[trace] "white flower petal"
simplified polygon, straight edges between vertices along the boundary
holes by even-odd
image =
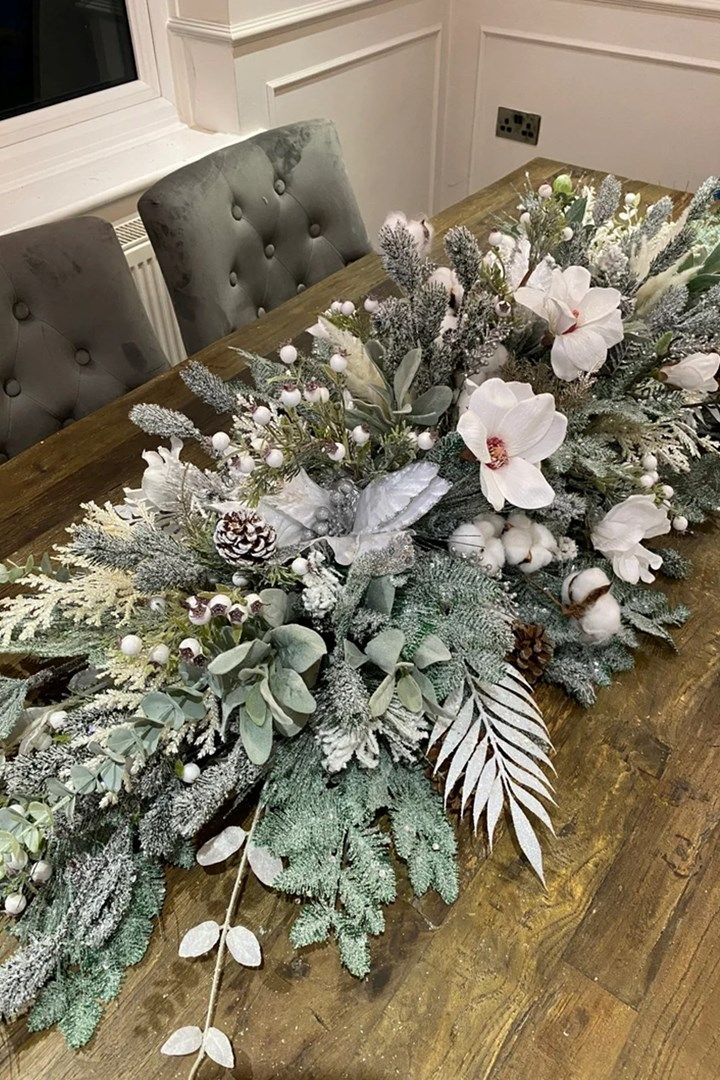
[[[487,430],[488,435],[495,434],[505,414],[516,405],[516,398],[513,392],[501,378],[492,378],[485,381],[471,396],[469,404],[469,410],[481,419]]]
[[[532,463],[538,463],[553,454],[562,444],[565,438],[567,430],[567,418],[559,412],[555,412],[550,426],[543,437],[539,440],[528,450],[523,455],[526,460]]]
[[[542,319],[547,319],[547,315],[546,294],[539,289],[528,285],[518,288],[515,292],[514,297],[516,302],[522,306],[528,309]]]
[[[511,458],[507,465],[494,471],[494,475],[497,486],[508,502],[523,509],[535,509],[550,505],[554,500],[556,494],[537,466],[520,458]]]
[[[530,457],[525,453],[543,440],[551,425],[555,416],[554,399],[551,394],[545,393],[520,402],[505,415],[498,433],[502,437],[510,457]]]
[[[570,308],[579,308],[590,288],[591,278],[590,272],[587,268],[578,266],[571,266],[561,272],[562,282],[565,292],[565,297],[557,293],[559,299],[564,299]],[[553,292],[557,286],[558,277],[553,280]]]
[[[574,331],[555,338],[551,352],[552,367],[558,377],[570,382],[584,372],[594,372],[603,364],[607,356],[607,347],[601,336],[591,329],[579,327]],[[573,373],[570,377],[568,371]]]
[[[604,288],[594,287],[589,289],[579,305],[580,321],[583,326],[596,320],[602,320],[614,313],[619,307],[621,300],[621,293],[616,288]]]
[[[458,419],[457,430],[468,448],[480,462],[486,462],[490,460],[490,455],[487,444],[488,432],[484,424],[474,412],[469,409]]]
[[[480,470],[481,489],[485,497],[496,511],[501,511],[505,503],[505,497],[503,492],[497,482],[497,476],[498,470],[490,469],[487,465],[482,464]]]

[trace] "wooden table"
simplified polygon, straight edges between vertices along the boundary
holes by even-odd
[[[696,568],[691,579],[668,590],[698,613],[676,636],[680,655],[648,642],[633,673],[621,677],[590,712],[545,689],[540,696],[557,749],[559,807],[554,816],[558,838],[547,845],[545,893],[505,833],[488,861],[481,843],[460,827],[462,893],[451,909],[432,894],[416,901],[405,883],[388,915],[386,935],[373,943],[374,972],[360,983],[340,968],[334,947],[316,947],[294,954],[286,935],[297,908],[252,880],[245,889],[239,919],[261,932],[265,960],[257,973],[227,963],[217,1022],[232,1038],[238,1058],[233,1076],[257,1080],[299,1076],[319,1080],[474,1080],[481,1077],[554,1080],[618,1077],[717,1077],[720,1046],[720,846],[720,739],[718,650],[720,604],[715,584],[717,537],[709,531],[682,541]],[[233,870],[169,872],[167,903],[144,962],[129,971],[119,999],[108,1008],[96,1038],[80,1053],[69,1052],[58,1033],[30,1036],[21,1020],[7,1029],[0,1051],[0,1076],[35,1080],[185,1077],[190,1059],[163,1059],[156,1051],[173,1028],[202,1021],[214,959],[180,960],[176,949],[183,932],[202,918],[222,919]],[[155,444],[127,421],[129,405],[148,400],[187,410],[192,401],[174,370],[11,461],[0,469],[0,549],[4,554],[42,551],[58,540],[82,500],[111,498],[141,474],[140,451]],[[226,378],[242,366],[230,343],[264,353],[301,332],[334,297],[359,298],[383,280],[379,261],[371,255],[299,296],[263,320],[204,350],[202,360]],[[485,237],[497,212],[515,210],[523,169],[437,216],[438,237],[457,222]],[[566,168],[558,163],[538,158],[527,167],[535,187]],[[665,193],[646,184],[632,183],[648,199]],[[229,1075],[206,1060],[201,1077]],[[201,406],[190,410],[202,426],[210,419]]]

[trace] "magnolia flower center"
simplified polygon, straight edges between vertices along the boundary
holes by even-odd
[[[506,465],[509,460],[509,455],[504,440],[498,436],[490,436],[487,440],[487,446],[491,459],[487,466],[489,469],[496,470]]]
[[[563,333],[563,335],[572,333],[578,328],[580,312],[579,309],[571,309],[571,312],[574,317],[576,321],[569,327]]]

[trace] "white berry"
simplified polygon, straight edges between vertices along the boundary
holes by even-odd
[[[259,405],[252,411],[252,418],[255,424],[259,426],[264,427],[268,425],[272,419],[272,414],[270,409],[264,405]]]
[[[360,424],[353,428],[350,434],[352,440],[356,445],[361,446],[365,445],[370,438],[370,433],[367,427],[362,424]]]
[[[672,524],[673,529],[679,532],[686,532],[689,523],[687,518],[682,515],[678,515],[673,519]]]
[[[364,301],[364,307],[365,311],[371,314],[375,313],[378,309],[380,305],[379,301],[371,297],[367,297]]]
[[[663,484],[660,489],[661,493],[665,499],[670,499],[674,494],[674,489],[671,485]]]
[[[489,244],[494,247],[498,246],[502,242],[503,234],[498,230],[494,230],[489,233],[488,240]]]
[[[273,448],[268,451],[265,456],[265,461],[269,468],[278,469],[282,467],[284,463],[284,456],[283,451],[278,448]]]
[[[200,767],[195,763],[188,763],[183,766],[181,776],[182,781],[187,784],[192,784],[197,780],[200,775]]]
[[[168,663],[170,652],[168,645],[162,644],[157,645],[149,652],[149,662],[162,666]]]
[[[287,365],[291,365],[296,362],[298,355],[297,349],[291,344],[286,344],[279,349],[279,357],[281,362]]]
[[[130,634],[124,636],[120,642],[120,651],[125,655],[129,657],[137,656],[141,653],[143,646],[142,640],[138,635]]]
[[[342,309],[342,302],[338,300],[334,300],[331,304],[330,310],[335,313],[340,313]]]
[[[525,211],[520,216],[519,222],[524,226],[527,226],[531,221],[531,216],[529,212]]]
[[[7,914],[14,915],[18,915],[22,913],[27,904],[26,898],[20,893],[11,893],[6,897],[4,907]]]
[[[343,315],[348,317],[354,315],[356,308],[353,302],[348,300],[344,302],[341,307],[341,311]]]
[[[256,463],[250,454],[241,454],[237,460],[237,465],[241,473],[245,475],[252,473],[256,465]]]
[[[334,462],[340,462],[345,458],[346,454],[345,446],[341,443],[332,443],[326,450],[327,456]]]
[[[541,199],[546,200],[552,197],[553,193],[552,185],[546,183],[541,185],[538,189],[538,195]]]
[[[68,713],[64,710],[57,710],[50,713],[48,717],[48,725],[54,730],[61,730],[65,725],[68,718]]]
[[[569,241],[574,237],[574,230],[568,226],[563,229],[561,236],[563,241]]]
[[[643,454],[641,461],[642,467],[645,471],[650,472],[657,470],[658,460],[654,454],[650,453]]]
[[[44,860],[38,860],[33,866],[30,875],[32,881],[37,884],[44,884],[49,880],[53,872],[53,868],[51,864]]]
[[[224,431],[219,431],[213,435],[211,440],[214,450],[220,453],[225,453],[231,442],[230,436]]]
[[[243,588],[249,584],[249,580],[246,576],[238,572],[233,574],[232,579],[232,584],[239,588]]]
[[[308,560],[305,557],[297,556],[291,564],[291,568],[292,572],[299,576],[303,576],[307,574],[310,568]]]
[[[417,439],[417,445],[422,450],[429,450],[435,445],[435,439],[432,433],[428,431],[419,432]]]
[[[624,202],[627,207],[630,207],[634,206],[637,198],[636,194],[629,192],[624,196]]]
[[[646,488],[650,488],[655,485],[655,481],[654,474],[650,473],[642,475],[639,479],[639,483],[641,487]]]
[[[332,370],[337,373],[342,373],[347,369],[348,363],[347,358],[339,353],[337,353],[332,355],[329,362]]]
[[[302,397],[301,392],[297,386],[285,386],[281,392],[281,401],[284,406],[293,408],[300,404]]]

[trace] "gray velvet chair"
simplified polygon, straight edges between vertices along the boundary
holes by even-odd
[[[142,383],[169,366],[146,315],[112,226],[97,217],[70,219],[0,236],[0,463]]]
[[[326,120],[314,120],[268,131],[217,151],[160,180],[139,199],[139,210],[159,261],[173,303],[186,348],[190,354],[251,321],[368,252],[368,238],[344,164],[335,125]]]

